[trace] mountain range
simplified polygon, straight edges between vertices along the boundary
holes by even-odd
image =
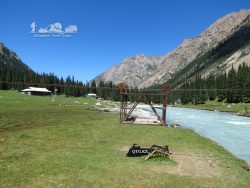
[[[126,58],[121,63],[110,68],[110,69],[94,78],[97,83],[101,81],[107,82],[112,80],[115,85],[123,81],[132,87],[146,88],[166,82],[170,82],[174,85],[177,86],[185,81],[193,78],[198,74],[205,78],[212,74],[219,74],[226,73],[230,70],[232,66],[237,69],[244,62],[248,65],[250,65],[250,10],[241,10],[238,12],[231,13],[219,19],[197,37],[190,39],[186,39],[174,50],[166,54],[158,56],[147,56],[143,54],[139,54],[133,57]]]

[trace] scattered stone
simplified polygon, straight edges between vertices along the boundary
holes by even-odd
[[[180,124],[175,123],[171,123],[170,127],[173,128],[181,128]]]
[[[250,172],[250,166],[246,165],[245,165],[243,166],[242,167],[242,168],[249,172]]]

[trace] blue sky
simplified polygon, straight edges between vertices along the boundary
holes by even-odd
[[[109,68],[115,64],[119,64],[124,59],[131,56],[142,53],[146,55],[158,55],[165,54],[175,48],[186,38],[191,38],[196,36],[219,18],[227,14],[232,12],[250,8],[250,0],[172,0],[174,1],[166,0],[66,0],[56,1],[46,0],[40,1],[0,0],[0,18],[1,22],[0,31],[0,42],[2,42],[9,48],[17,53],[23,61],[34,70],[38,72],[52,72],[59,76],[73,75],[76,79],[84,81],[89,80]],[[31,29],[30,24],[35,21],[38,27],[45,27],[56,22],[60,22],[65,27],[69,25],[77,25],[78,31],[69,38],[36,38],[30,33]]]

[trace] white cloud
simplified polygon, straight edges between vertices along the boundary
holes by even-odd
[[[49,32],[54,32],[59,33],[63,32],[62,29],[62,24],[58,22],[57,23],[51,24],[49,27]]]
[[[65,33],[74,33],[78,31],[78,29],[76,25],[69,25],[69,26],[65,28]]]
[[[48,33],[49,31],[45,28],[40,28],[38,31],[38,33]]]

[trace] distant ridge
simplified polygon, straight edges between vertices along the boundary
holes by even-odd
[[[127,83],[130,86],[143,88],[163,83],[171,79],[177,79],[175,75],[183,70],[188,73],[185,79],[190,79],[196,74],[191,72],[194,67],[200,66],[199,72],[204,78],[211,74],[220,74],[223,72],[228,72],[232,65],[236,68],[244,62],[249,65],[250,61],[250,10],[239,10],[241,11],[229,14],[219,19],[207,29],[198,36],[196,38],[184,40],[182,44],[172,51],[165,55],[159,56],[146,56],[142,54],[127,58],[121,63],[110,68],[110,69],[94,78],[97,83],[100,81],[112,81],[116,84],[123,81]]]

